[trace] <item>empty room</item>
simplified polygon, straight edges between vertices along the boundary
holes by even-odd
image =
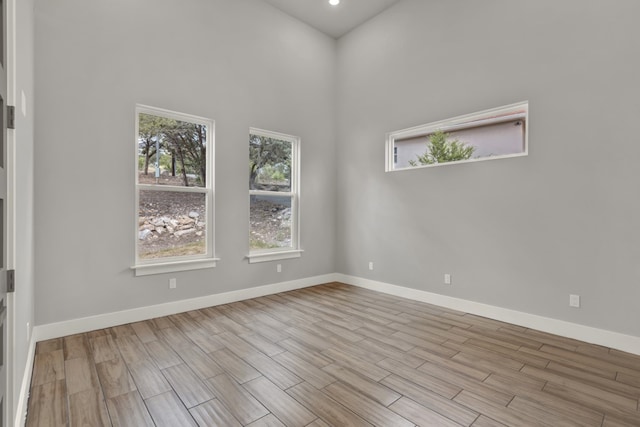
[[[0,73],[1,136],[0,163],[0,324],[0,426],[310,426],[640,426],[640,175],[637,121],[640,116],[640,3],[636,0],[6,0],[1,2]]]

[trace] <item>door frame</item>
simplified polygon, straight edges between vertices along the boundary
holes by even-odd
[[[6,201],[7,216],[6,251],[6,270],[15,270],[15,257],[16,247],[15,222],[16,214],[15,210],[16,182],[16,154],[15,145],[16,141],[15,130],[7,129],[6,145],[7,196]],[[20,425],[19,416],[16,412],[15,401],[15,386],[16,382],[15,363],[15,293],[8,293],[6,298],[7,308],[7,316],[6,320],[8,345],[6,365],[7,373],[7,387],[5,391],[6,406],[5,415],[6,426]],[[5,64],[7,76],[7,94],[6,104],[16,106],[16,0],[4,0],[6,4],[6,60]]]

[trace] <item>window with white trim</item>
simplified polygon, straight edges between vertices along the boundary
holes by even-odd
[[[259,129],[251,128],[249,135],[249,188],[250,208],[249,253],[248,258],[251,263],[299,257],[301,252],[299,242],[299,172],[300,138],[293,136]]]
[[[135,140],[136,178],[135,267],[136,275],[142,275],[211,267],[215,266],[213,217],[214,195],[213,177],[214,121],[209,119],[147,106],[137,105],[136,110],[136,136]]]
[[[386,171],[404,170],[419,167],[425,167],[476,161],[507,158],[528,155],[528,101],[457,117],[394,132],[387,135],[386,150]]]

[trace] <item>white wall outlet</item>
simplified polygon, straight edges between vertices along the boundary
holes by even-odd
[[[374,270],[374,264],[373,262],[369,262],[368,266],[369,270]]]
[[[570,307],[579,308],[580,308],[580,296],[571,294],[570,296],[569,303]]]
[[[444,274],[444,284],[449,285],[451,285],[451,274]]]
[[[170,279],[169,280],[169,289],[175,289],[177,286],[177,280],[176,278],[172,278]]]
[[[282,272],[282,266],[281,264],[277,264],[276,269],[277,272],[280,273]]]

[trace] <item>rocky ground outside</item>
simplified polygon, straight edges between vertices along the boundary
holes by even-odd
[[[259,249],[285,247],[291,246],[291,210],[288,206],[271,202],[267,200],[256,200],[251,203],[250,214],[250,245],[251,249]]]
[[[139,256],[143,259],[151,258],[200,254],[205,252],[205,230],[206,224],[205,219],[204,194],[195,193],[142,191],[140,198],[140,208],[138,224]]]
[[[195,193],[160,191],[143,191],[140,195],[140,206],[138,227],[139,255],[141,259],[201,254],[205,252],[206,221],[205,200],[203,193]],[[250,245],[252,249],[286,247],[291,245],[291,209],[287,206],[267,200],[256,199],[251,203],[250,214]],[[182,179],[178,177],[163,176],[159,178],[161,184],[182,186]],[[149,184],[155,183],[155,177],[151,174],[147,176],[140,174],[140,183]]]

